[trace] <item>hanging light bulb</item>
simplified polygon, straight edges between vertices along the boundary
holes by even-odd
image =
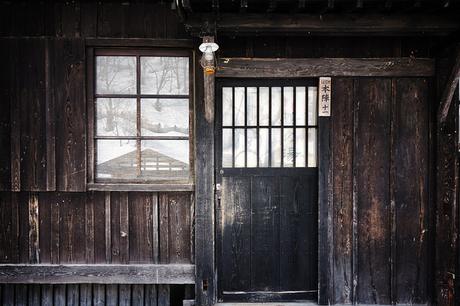
[[[205,73],[208,75],[214,74],[216,67],[216,62],[214,54],[214,52],[218,50],[219,46],[216,43],[212,42],[204,42],[206,43],[202,43],[199,47],[199,49],[203,54],[200,63],[203,68]]]

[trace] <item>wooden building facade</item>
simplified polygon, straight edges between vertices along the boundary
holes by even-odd
[[[4,1],[0,3],[0,51],[3,61],[0,78],[0,305],[207,305],[242,302],[306,302],[316,304],[422,304],[455,305],[460,299],[460,288],[455,276],[460,263],[458,248],[458,81],[460,72],[459,7],[454,1],[401,1],[275,0],[269,1],[180,0],[174,1],[46,1],[26,2]],[[113,74],[110,81],[119,87],[103,91],[98,82],[102,60],[120,57],[119,67],[132,72],[118,82]],[[182,67],[166,61],[162,67],[174,67],[168,89],[148,87],[162,58],[184,58]],[[218,45],[215,74],[202,73],[200,43],[214,40]],[[105,99],[117,101],[117,135],[112,133],[106,112],[113,107]],[[321,109],[322,81],[331,79],[329,109]],[[102,146],[112,141],[120,146]]]

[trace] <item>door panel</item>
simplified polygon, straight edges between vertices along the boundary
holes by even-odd
[[[220,185],[216,209],[217,223],[218,296],[221,301],[264,301],[314,299],[317,293],[317,206],[318,176],[314,155],[316,151],[316,120],[308,120],[316,110],[316,86],[316,80],[218,80],[216,94],[216,182]],[[307,167],[307,160],[311,161],[312,167]]]

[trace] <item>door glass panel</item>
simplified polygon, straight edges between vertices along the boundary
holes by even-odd
[[[222,90],[222,122],[223,126],[232,126],[233,124],[233,109],[232,100],[233,96],[231,87],[224,87]]]
[[[296,138],[295,136],[296,142],[296,154],[295,158],[296,162],[296,167],[305,167],[306,165],[306,132],[305,128],[296,128]]]
[[[317,146],[316,137],[317,133],[316,132],[316,128],[309,128],[308,131],[308,167],[316,167],[317,165]]]
[[[265,128],[261,128],[259,131],[259,167],[268,167],[269,165],[269,129]]]
[[[271,131],[271,167],[281,167],[281,129],[279,128],[273,128]]]
[[[306,98],[305,87],[296,87],[296,96],[295,100],[296,104],[295,103],[296,117],[296,125],[305,125],[306,109]]]
[[[96,132],[97,136],[136,136],[137,132],[136,123],[136,99],[112,98],[100,98],[96,100]]]
[[[132,56],[96,56],[96,94],[136,94],[136,57]]]
[[[189,95],[189,57],[146,57],[142,56],[140,59],[141,67],[141,93],[144,94],[180,95]]]
[[[308,125],[316,125],[317,123],[317,87],[308,87]]]
[[[222,166],[225,167],[232,167],[233,162],[233,140],[232,129],[224,128],[222,132],[222,150],[223,154],[222,159]]]
[[[245,130],[243,129],[235,129],[235,167],[245,167]]]
[[[264,126],[270,125],[269,124],[269,87],[259,87],[259,125]]]
[[[235,125],[238,126],[244,126],[245,124],[245,88],[243,87],[236,87],[234,88],[235,98]]]
[[[293,87],[284,87],[284,101],[283,105],[284,109],[284,126],[289,126],[293,125],[293,121],[294,103],[293,98],[294,100],[293,93]]]
[[[283,131],[283,166],[286,167],[292,167],[293,165],[294,157],[295,151],[294,153],[293,140],[293,129],[291,128],[285,128]]]
[[[251,129],[247,129],[247,167],[257,167],[257,129],[253,128],[249,128]]]
[[[248,87],[247,90],[247,125],[250,126],[256,126],[257,124],[257,88],[255,87]]]
[[[281,87],[275,87],[271,88],[271,124],[275,126],[280,126],[281,124],[281,115],[282,111],[281,106]]]

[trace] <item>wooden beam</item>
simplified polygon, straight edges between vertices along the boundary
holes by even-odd
[[[216,22],[216,31],[222,34],[241,35],[272,35],[276,33],[299,35],[339,35],[343,36],[360,35],[398,35],[402,36],[411,35],[446,35],[460,29],[457,15],[448,13],[432,14],[419,14],[415,15],[405,14],[321,14],[284,14],[227,14],[220,15]],[[206,21],[213,20],[213,15],[205,14],[196,14],[185,21],[186,26],[194,35],[198,35]]]
[[[87,188],[91,191],[145,191],[149,192],[166,191],[194,191],[194,184],[187,183],[181,184],[171,183],[173,184],[134,184],[112,183],[88,183]]]
[[[29,284],[34,283],[49,284],[88,283],[103,284],[111,283],[114,284],[195,284],[195,266],[191,264],[126,264],[122,265],[112,264],[67,264],[63,265],[47,264],[0,264],[0,283],[6,283]]]
[[[190,49],[194,47],[192,40],[188,39],[156,39],[134,38],[86,38],[85,42],[87,46],[96,47],[148,47],[181,48],[188,48]]]
[[[215,242],[215,234],[214,205],[215,207],[214,190],[215,181],[214,172],[214,90],[215,75],[205,75],[199,64],[201,52],[197,51],[195,57],[196,81],[195,86],[196,90],[195,103],[196,140],[195,149],[195,223],[195,252],[196,274],[195,297],[197,305],[208,306],[214,305],[216,298]],[[202,42],[209,42],[214,41],[214,37],[204,37]]]
[[[387,76],[396,77],[434,76],[435,72],[435,65],[434,60],[430,59],[394,58],[329,58],[308,58],[296,59],[280,58],[276,59],[268,58],[223,58],[219,61],[216,77],[241,77],[241,78],[254,77],[260,78],[267,77],[309,77],[332,76],[360,76],[385,77]]]
[[[456,58],[448,79],[442,93],[438,115],[438,119],[440,123],[444,123],[448,115],[450,107],[452,103],[454,92],[458,84],[460,76],[460,46],[458,46],[456,52]]]

